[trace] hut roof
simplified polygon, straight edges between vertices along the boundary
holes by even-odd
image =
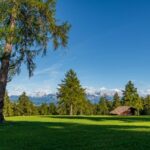
[[[120,106],[118,107],[109,113],[112,114],[118,114],[119,115],[126,111],[128,111],[130,109],[135,109],[133,107],[127,106]]]

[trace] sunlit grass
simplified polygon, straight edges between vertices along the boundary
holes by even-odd
[[[79,116],[81,117],[75,116],[71,117],[67,116],[34,116],[28,117],[22,116],[20,117],[10,117],[6,118],[7,122],[4,124],[0,125],[0,150],[13,150],[11,149],[20,150],[29,150],[29,148],[32,150],[95,150],[99,149],[108,150],[124,150],[129,149],[127,150],[139,149],[141,150],[150,149],[149,139],[150,139],[150,116],[130,117],[106,116],[89,116],[91,117],[83,116]]]

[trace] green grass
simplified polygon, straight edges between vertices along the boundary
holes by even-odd
[[[13,117],[7,118],[7,123],[0,125],[0,150],[100,150],[98,149],[107,150],[143,150],[150,149],[150,117],[120,117],[98,116],[88,117],[84,116],[80,117],[53,116],[52,116],[37,116],[33,117]]]

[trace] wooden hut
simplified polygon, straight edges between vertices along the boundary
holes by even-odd
[[[109,113],[112,115],[126,115],[124,116],[131,115],[135,115],[135,113],[136,109],[132,107],[128,106],[120,106],[118,107]]]

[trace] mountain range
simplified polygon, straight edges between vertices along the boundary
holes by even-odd
[[[118,92],[121,96],[121,90],[115,89],[108,90],[104,88],[102,88],[100,89],[95,90],[91,89],[86,89],[86,91],[87,99],[88,99],[93,103],[98,103],[101,96],[106,95],[108,96],[106,97],[110,100],[112,100],[112,98],[115,92]],[[57,93],[52,94],[48,94],[43,92],[36,92],[36,93],[28,95],[31,100],[34,104],[39,105],[43,103],[55,103],[55,105],[58,101],[56,94]],[[10,98],[13,101],[17,101],[19,97],[18,95],[11,95]]]

